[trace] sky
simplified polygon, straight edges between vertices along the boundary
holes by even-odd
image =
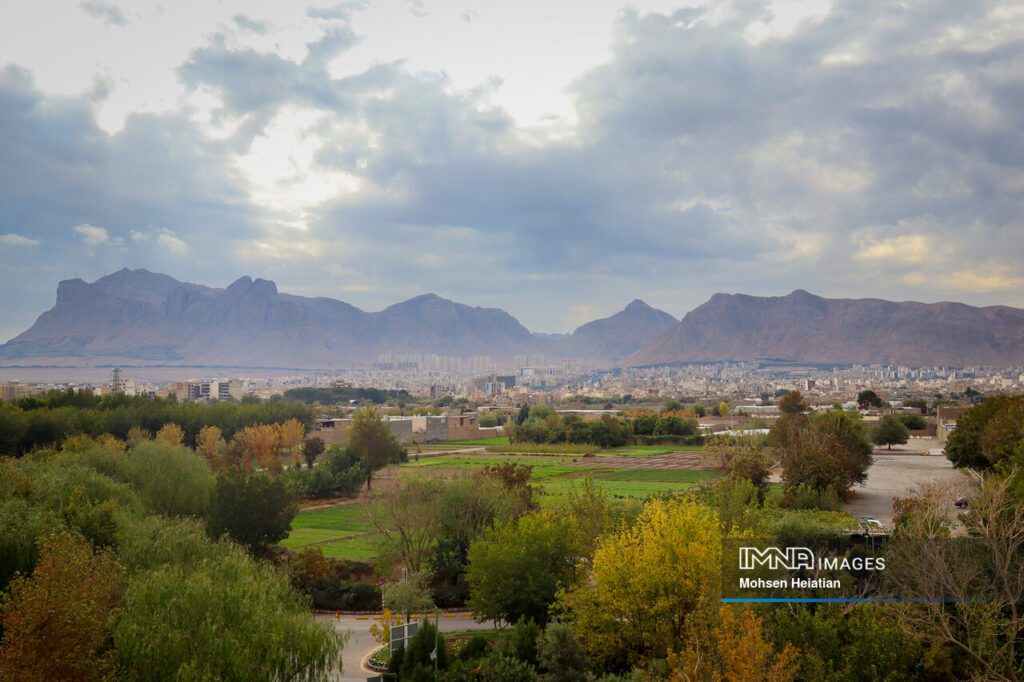
[[[799,287],[823,296],[1024,305],[1024,2],[805,0],[498,2],[410,0],[329,2],[36,0],[0,6],[0,342],[21,332],[54,303],[57,282],[77,277],[90,281],[127,266],[165,273],[183,280],[221,287],[244,275],[272,279],[284,293],[337,298],[372,311],[429,291],[471,305],[504,308],[534,332],[566,332],[591,319],[611,315],[636,297],[679,318],[717,292],[783,295]]]

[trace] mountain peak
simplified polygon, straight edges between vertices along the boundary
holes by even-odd
[[[642,300],[638,298],[630,302],[624,309],[626,311],[649,311],[654,309]]]

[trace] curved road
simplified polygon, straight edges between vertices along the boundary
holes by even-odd
[[[316,614],[314,617],[317,622],[330,622],[338,632],[349,632],[349,639],[342,650],[343,673],[333,675],[330,679],[336,682],[364,682],[375,673],[362,669],[361,662],[370,653],[379,646],[375,639],[369,634],[369,628],[373,623],[373,615],[365,619],[350,615],[343,615],[339,618],[326,614]],[[477,623],[468,613],[441,614],[440,629],[442,633],[467,630],[490,629],[494,627],[493,622]]]

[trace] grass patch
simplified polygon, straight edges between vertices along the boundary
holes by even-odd
[[[682,490],[694,486],[697,482],[663,481],[638,481],[634,480],[620,481],[607,481],[595,479],[595,485],[601,486],[612,496],[627,498],[636,498],[641,499],[653,494]],[[553,496],[564,499],[576,481],[568,478],[555,478],[540,482],[539,486],[547,493],[542,500],[542,506],[553,509],[556,505],[554,500],[546,499]]]
[[[350,559],[356,559],[365,560],[375,558],[377,553],[374,536],[370,535],[365,535],[335,542],[327,543],[320,546],[326,556]]]
[[[718,472],[693,470],[628,469],[623,469],[595,476],[595,480],[608,481],[645,481],[652,482],[656,481],[693,483],[717,479],[721,476]]]
[[[489,452],[511,454],[576,454],[581,455],[588,452],[596,453],[602,450],[599,445],[589,444],[556,443],[552,444],[520,443],[509,444],[506,438],[504,444],[495,444],[486,446]]]
[[[508,440],[506,436],[500,436],[498,437],[484,438],[478,439],[455,441],[449,441],[445,443],[445,445],[452,446],[488,446],[503,443],[507,443]]]
[[[669,446],[635,445],[607,451],[603,451],[603,454],[612,454],[626,456],[648,456],[663,455],[678,452],[697,452],[702,450],[702,446]]]
[[[372,526],[366,516],[364,505],[347,505],[325,509],[299,512],[293,520],[291,524],[292,529],[304,528],[319,529],[341,530],[355,532],[364,532],[372,530]]]
[[[284,546],[292,548],[302,547],[322,542],[338,540],[354,534],[352,532],[321,529],[299,528],[291,531],[286,539],[280,543]]]

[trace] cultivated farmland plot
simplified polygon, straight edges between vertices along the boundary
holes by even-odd
[[[564,502],[571,486],[587,475],[593,475],[595,483],[614,496],[641,499],[651,495],[682,490],[718,478],[718,473],[701,469],[696,448],[668,448],[661,446],[634,446],[584,457],[584,452],[554,453],[499,453],[484,450],[483,446],[494,448],[495,442],[505,439],[483,439],[447,444],[453,451],[477,447],[477,451],[450,454],[425,452],[389,472],[391,476],[403,469],[419,471],[425,474],[452,477],[477,472],[485,467],[513,463],[532,466],[531,483],[539,489],[541,506],[555,509]],[[365,504],[346,504],[338,507],[300,512],[292,522],[292,531],[282,545],[294,549],[310,546],[320,546],[326,555],[354,559],[374,558],[374,534],[365,512]]]

